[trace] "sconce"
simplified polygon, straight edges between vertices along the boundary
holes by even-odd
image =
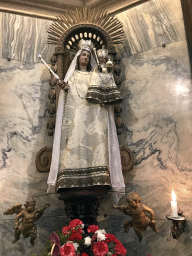
[[[166,216],[167,219],[172,220],[171,234],[173,238],[174,239],[178,239],[180,237],[181,233],[185,231],[185,226],[186,222],[185,217],[183,214],[183,213],[179,208],[178,215],[177,217],[174,217],[170,214]]]
[[[177,206],[176,195],[173,189],[172,192],[172,199],[171,204],[172,214],[167,215],[166,217],[167,219],[172,220],[171,234],[174,239],[178,239],[180,236],[183,231],[184,233],[186,221],[185,220],[185,216],[184,216],[182,211],[179,208],[179,211],[177,211]]]

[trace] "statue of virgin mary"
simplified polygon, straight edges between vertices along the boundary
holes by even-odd
[[[82,39],[79,43],[79,50],[75,56],[66,74],[64,81],[68,83],[68,92],[64,94],[64,90],[61,90],[59,98],[56,120],[56,126],[55,131],[51,166],[48,181],[48,192],[73,189],[80,188],[97,188],[103,186],[110,189],[111,187],[116,191],[124,191],[125,186],[122,173],[121,162],[119,147],[114,119],[113,106],[89,103],[86,99],[86,95],[90,84],[92,74],[91,70],[95,67],[95,62],[91,52],[93,43],[89,40],[86,41]]]

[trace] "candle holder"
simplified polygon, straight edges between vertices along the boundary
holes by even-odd
[[[166,217],[167,219],[172,220],[172,224],[170,237],[172,234],[173,239],[178,239],[180,237],[181,233],[185,231],[185,226],[186,222],[185,217],[183,214],[183,213],[179,208],[178,215],[177,217],[173,217],[172,214],[168,214]]]

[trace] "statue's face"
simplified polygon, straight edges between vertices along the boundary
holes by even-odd
[[[102,56],[100,57],[99,58],[99,62],[100,64],[105,63],[106,63],[107,59],[108,58]]]
[[[33,212],[35,209],[35,203],[33,202],[29,202],[29,203],[27,207],[27,211],[29,212]]]
[[[134,200],[129,201],[131,200],[127,200],[127,202],[129,206],[129,207],[134,208],[138,207],[137,206],[137,202]]]
[[[87,50],[82,50],[82,51],[79,58],[79,64],[85,66],[86,65],[87,66],[89,62],[90,58],[90,52],[86,51]]]

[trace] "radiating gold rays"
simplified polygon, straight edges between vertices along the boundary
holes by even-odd
[[[123,43],[123,27],[120,21],[112,15],[111,14],[99,9],[94,8],[90,8],[84,7],[85,8],[81,8],[74,10],[69,11],[60,16],[58,16],[56,21],[54,21],[52,25],[49,27],[48,32],[48,43],[57,45],[61,36],[71,28],[76,25],[81,24],[88,24],[92,24],[97,26],[103,29],[111,38],[113,42],[113,44],[119,44]]]

